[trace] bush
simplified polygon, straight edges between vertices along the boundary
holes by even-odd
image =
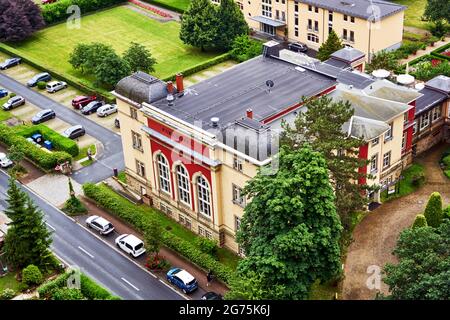
[[[218,250],[217,243],[218,242],[202,237],[198,237],[195,241],[197,246],[199,247],[201,251],[210,255],[215,256],[217,253],[217,248]]]
[[[235,38],[232,45],[231,53],[231,57],[237,61],[242,62],[248,60],[261,54],[262,52],[262,43],[259,41],[251,39],[248,35],[242,35]]]
[[[158,254],[153,253],[148,256],[145,266],[146,266],[148,270],[154,270],[167,271],[169,270],[171,266],[169,262],[162,256]]]
[[[443,211],[443,218],[446,219],[450,219],[450,206],[447,206]]]
[[[450,62],[444,61],[435,64],[431,61],[425,61],[419,63],[415,65],[415,71],[411,72],[416,78],[423,81],[427,81],[432,79],[440,75],[450,76]]]
[[[22,270],[22,280],[25,284],[30,285],[37,285],[41,284],[43,280],[43,276],[41,272],[38,267],[32,264],[31,264]]]
[[[39,81],[37,84],[37,88],[40,90],[44,90],[45,89],[47,84],[45,84],[47,83],[43,81]]]
[[[444,53],[448,51],[446,50],[450,50],[450,43],[438,48],[431,53],[432,56],[435,56],[442,59],[449,60],[450,60],[450,56],[442,53]]]
[[[421,187],[425,182],[425,174],[422,172],[414,175],[413,176],[411,179],[411,184],[415,187]]]
[[[83,204],[77,197],[73,196],[71,196],[65,203],[64,208],[63,206],[63,211],[70,215],[77,215],[86,213],[87,211],[86,207]]]
[[[83,184],[83,189],[85,196],[95,201],[98,205],[107,210],[112,214],[124,220],[145,234],[145,227],[151,219],[155,218],[146,211],[133,204],[124,198],[110,190],[104,185],[97,185],[90,183]],[[164,229],[162,233],[162,243],[180,254],[197,265],[207,270],[212,270],[215,275],[220,279],[228,283],[230,279],[235,275],[232,269],[222,264],[210,255],[203,252],[190,242],[179,237]]]
[[[54,291],[51,298],[53,300],[84,300],[84,298],[80,290],[78,289],[73,288],[69,288],[63,287],[65,288],[59,288]]]
[[[113,298],[115,299],[118,297],[113,297],[110,292],[105,289],[92,280],[90,278],[83,274],[81,274],[81,292],[83,295],[85,297],[92,300],[104,300]]]
[[[433,192],[430,197],[426,207],[425,209],[424,216],[426,217],[427,223],[430,226],[436,228],[441,224],[443,216],[442,207],[442,198],[439,192]]]
[[[9,95],[10,98],[12,98],[16,96],[16,93],[11,92]]]
[[[15,127],[14,130],[20,135],[26,138],[31,136],[36,133],[40,133],[44,138],[44,139],[52,142],[55,149],[59,151],[64,151],[68,153],[75,158],[80,153],[78,145],[74,140],[67,138],[63,136],[59,133],[42,124],[38,125],[26,125]]]
[[[7,288],[0,292],[0,300],[9,300],[13,298],[16,294],[14,290],[9,288]]]
[[[55,279],[48,282],[47,282],[38,288],[39,297],[48,299],[56,289],[60,288],[66,285],[67,281],[71,274],[70,272],[66,272]]]
[[[414,224],[413,222],[412,228],[424,227],[428,225],[425,216],[422,214],[418,214],[415,219]]]

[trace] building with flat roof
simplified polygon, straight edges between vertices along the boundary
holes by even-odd
[[[422,95],[415,91],[379,81],[351,67],[341,68],[286,50],[281,50],[276,44],[270,43],[262,55],[237,65],[218,75],[184,89],[182,75],[177,76],[176,85],[140,72],[125,78],[119,82],[114,93],[117,99],[126,167],[127,180],[132,190],[141,194],[145,202],[152,205],[191,230],[208,238],[217,239],[220,245],[241,253],[235,241],[235,233],[239,226],[247,200],[241,193],[248,180],[255,176],[259,168],[266,165],[276,170],[276,165],[271,157],[278,152],[278,137],[282,130],[281,122],[293,123],[299,112],[305,111],[304,100],[326,95],[337,101],[349,101],[355,111],[354,116],[342,128],[349,136],[363,138],[367,143],[359,149],[359,156],[371,162],[360,171],[372,174],[373,179],[357,181],[390,189],[398,180],[402,167],[402,155],[411,149],[412,136],[415,108],[415,99]],[[384,92],[390,88],[401,93],[401,99],[392,100],[393,95]],[[379,192],[368,195],[368,201],[378,201],[380,196]]]

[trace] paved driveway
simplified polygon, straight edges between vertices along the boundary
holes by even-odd
[[[441,193],[444,204],[450,204],[450,182],[443,174],[438,163],[442,152],[450,145],[442,144],[431,149],[423,156],[416,160],[425,166],[427,180],[425,185],[416,192],[404,197],[384,204],[369,214],[356,228],[353,235],[354,241],[349,248],[345,268],[345,278],[343,282],[343,299],[374,299],[377,289],[370,290],[366,285],[366,281],[371,274],[367,274],[367,268],[372,265],[382,267],[388,262],[396,262],[392,252],[395,247],[400,232],[404,229],[411,226],[417,214],[422,213],[429,197],[432,192],[437,191]],[[388,287],[382,282],[380,290],[384,293],[388,293]]]

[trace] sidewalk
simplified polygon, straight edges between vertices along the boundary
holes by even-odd
[[[197,280],[200,288],[206,291],[213,291],[222,295],[224,295],[229,289],[223,284],[217,280],[213,280],[209,287],[206,286],[207,282],[206,278],[207,270],[206,271],[196,266],[168,248],[162,246],[160,253],[171,265],[173,267],[179,267],[186,270],[194,276]],[[120,234],[133,234],[142,239],[143,239],[143,235],[127,224],[104,210],[98,207],[90,200],[82,196],[80,200],[81,200],[88,210],[89,215],[96,215],[101,216],[110,221],[114,226],[116,231]],[[84,224],[86,216],[78,216],[74,219]],[[165,281],[165,273],[162,272],[154,273]],[[145,263],[146,259],[142,258],[138,260],[141,265]]]

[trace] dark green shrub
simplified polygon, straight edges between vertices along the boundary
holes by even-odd
[[[10,98],[12,98],[16,96],[16,93],[11,92],[9,95]]]
[[[422,186],[425,182],[425,174],[423,173],[419,173],[414,175],[413,176],[411,179],[411,183],[414,187],[418,187]]]
[[[52,295],[51,300],[84,300],[84,298],[80,290],[78,289],[73,288],[69,288],[63,287],[65,288],[59,288],[54,291]]]
[[[217,242],[203,237],[197,237],[195,241],[197,246],[199,247],[202,252],[215,256],[217,253],[218,248],[217,246]]]
[[[40,90],[44,90],[46,87],[46,82],[42,81],[39,81],[37,84],[37,88]]]
[[[43,276],[41,272],[38,267],[32,264],[31,264],[22,270],[22,280],[25,284],[30,285],[37,285],[41,284],[43,280]]]
[[[9,300],[15,297],[16,294],[15,291],[9,288],[7,288],[0,292],[0,300]]]
[[[55,290],[64,286],[66,286],[67,280],[70,276],[72,274],[68,272],[59,276],[55,279],[45,283],[41,286],[38,289],[39,296],[42,298],[50,298],[50,297]]]
[[[83,296],[91,300],[104,300],[112,298],[112,297],[111,293],[83,274],[81,274],[81,292]]]
[[[65,203],[64,208],[63,206],[63,211],[69,214],[70,215],[78,215],[86,213],[87,211],[86,207],[83,204],[77,197],[73,196],[71,196]]]
[[[412,228],[424,227],[428,225],[425,216],[422,214],[418,214],[415,219],[414,224],[413,222]]]
[[[242,62],[248,60],[261,54],[262,52],[262,42],[252,39],[247,35],[243,35],[235,38],[232,45],[231,53],[231,57],[237,61]]]
[[[430,226],[436,228],[441,224],[443,216],[442,205],[442,198],[439,192],[433,192],[430,197],[426,207],[425,209],[424,216],[426,217],[427,223]]]

